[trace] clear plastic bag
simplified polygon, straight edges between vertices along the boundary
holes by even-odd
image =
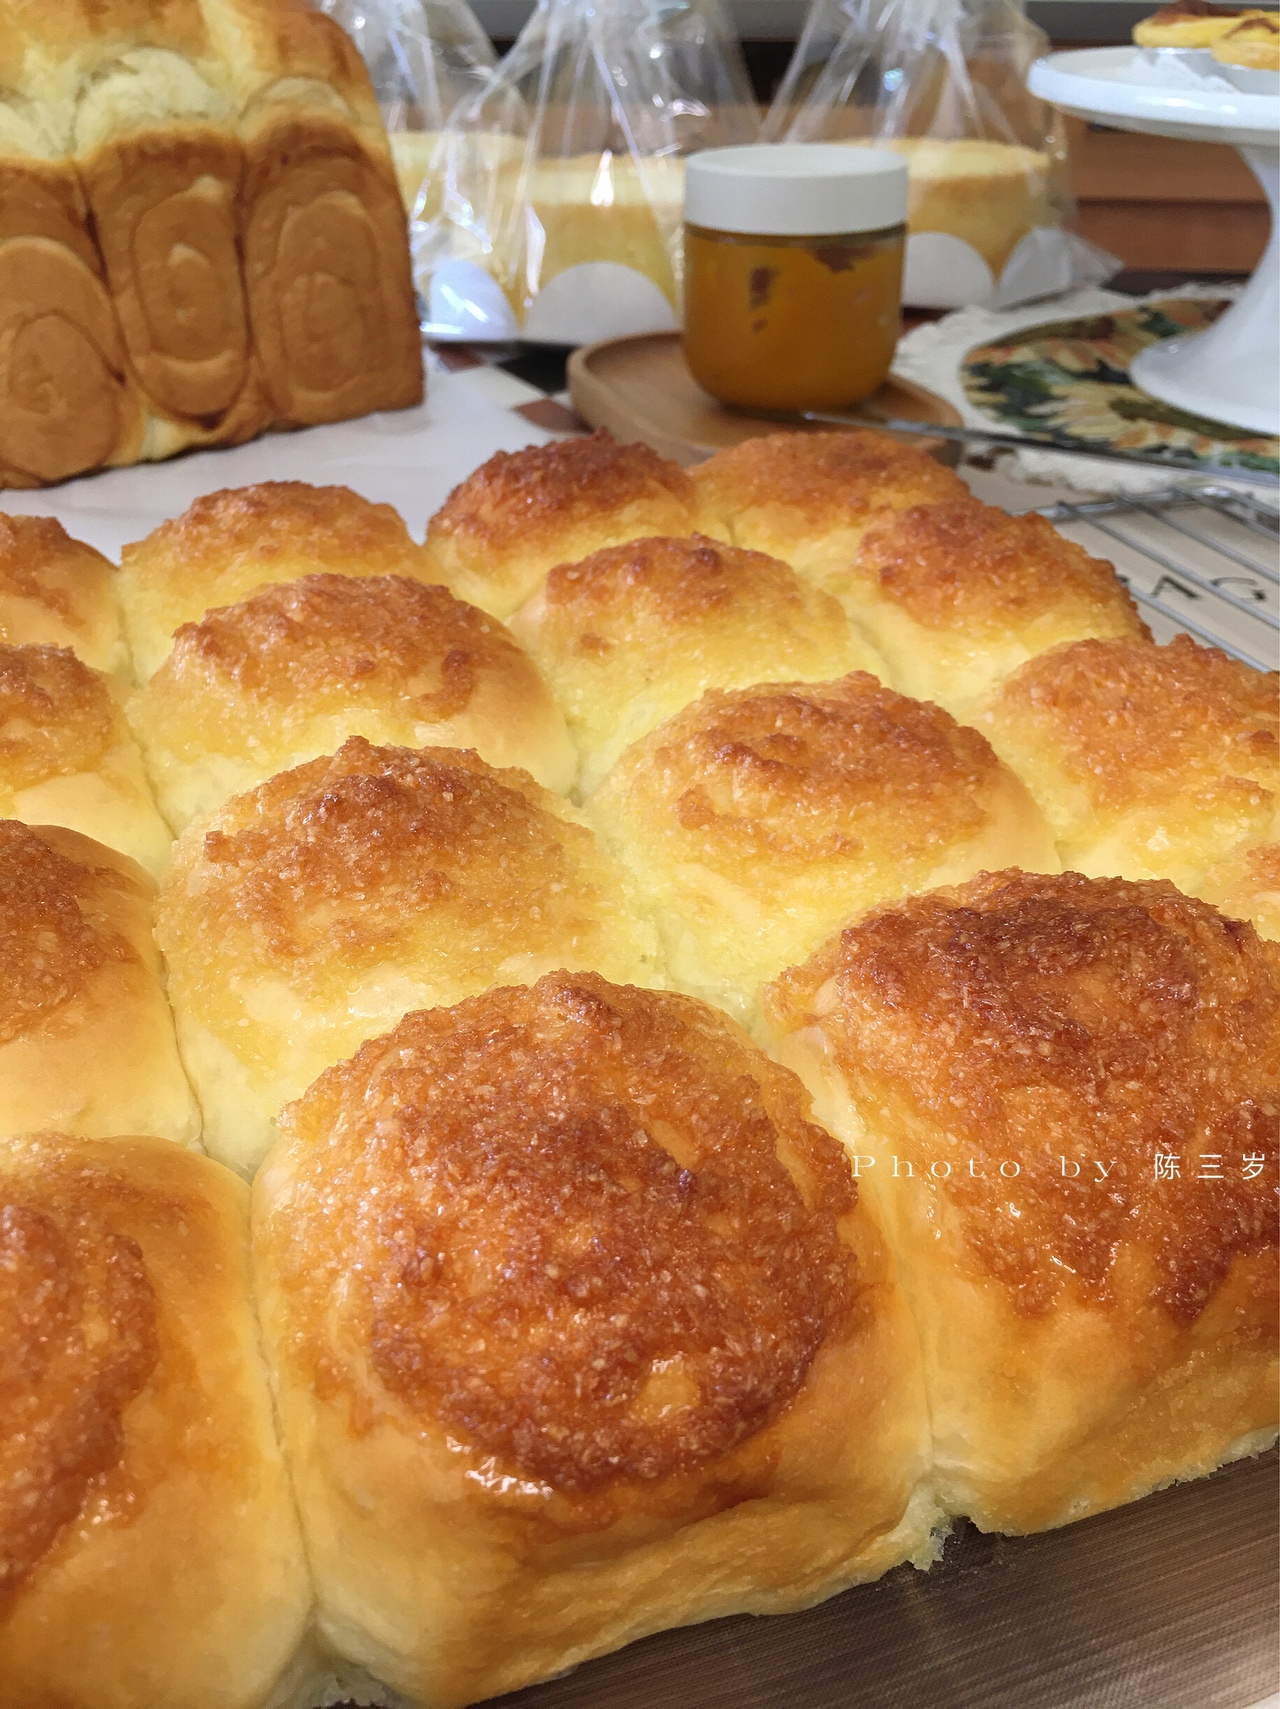
[[[680,311],[683,156],[704,147],[754,140],[759,121],[741,53],[720,0],[543,0],[487,86],[456,108],[449,130],[441,211],[415,234],[415,273],[428,308],[425,328],[431,336],[578,344],[609,336],[676,327]]]
[[[456,107],[486,85],[497,60],[490,40],[464,0],[312,0],[318,9],[335,19],[352,38],[364,58],[387,129],[401,193],[413,227],[438,217],[444,176],[446,123]]]
[[[1026,71],[1048,45],[1043,33],[1028,21],[1020,0],[815,0],[764,127],[767,140],[847,142],[893,148],[907,155],[911,179],[904,300],[918,307],[1009,306],[1108,278],[1121,263],[1070,231],[1074,211],[1067,174],[1065,134],[1060,114],[1026,91]]]

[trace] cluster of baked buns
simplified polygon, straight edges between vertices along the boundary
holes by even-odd
[[[494,457],[451,495],[417,544],[394,512],[341,489],[282,484],[211,494],[109,563],[46,520],[0,520],[0,1129],[0,1300],[0,1709],[297,1709],[342,1699],[449,1709],[530,1683],[654,1629],[732,1612],[792,1610],[907,1561],[927,1566],[953,1516],[1011,1533],[1062,1524],[1264,1448],[1276,1434],[1276,1146],[1280,1090],[1280,785],[1275,681],[1186,640],[1155,646],[1114,572],[1038,519],[980,505],[950,470],[882,436],[853,432],[761,437],[687,471],[600,435]]]
[[[162,458],[188,447],[241,443],[266,429],[326,422],[418,402],[422,394],[421,358],[404,214],[383,124],[362,60],[342,29],[303,0],[0,0],[0,486],[36,487],[96,468]]]

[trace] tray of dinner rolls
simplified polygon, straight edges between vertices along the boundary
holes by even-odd
[[[923,1643],[907,1609],[1004,1609],[1016,1584],[1058,1584],[1130,1503],[1146,1548],[1096,1569],[1100,1585],[1196,1565],[1154,1539],[1199,1517],[1222,1584],[1244,1556],[1212,1527],[1255,1519],[1276,1429],[1276,1143],[1280,1098],[1280,767],[1275,676],[1181,634],[1159,645],[1114,566],[1041,518],[983,506],[950,468],[880,434],[849,432],[755,437],[688,470],[600,434],[494,456],[453,491],[416,541],[394,510],[342,488],[283,482],[207,494],[109,561],[46,518],[0,520],[0,991],[0,1709],[304,1709],[343,1701],[452,1709],[544,1683],[647,1636],[725,1616],[793,1614],[820,1634],[826,1606],[885,1610],[883,1632]],[[548,1688],[560,1703],[662,1701],[640,1648]],[[724,1624],[696,1647],[708,1702],[798,1702],[790,1692],[731,1696]],[[1078,1694],[936,1696],[937,1702],[1101,1702],[1102,1684],[1072,1655]],[[895,1697],[878,1651],[876,1703],[935,1700],[916,1654]],[[1234,1654],[1268,1628],[1252,1576]],[[957,1548],[987,1588],[955,1600]]]

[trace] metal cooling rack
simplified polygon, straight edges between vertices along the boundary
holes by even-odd
[[[1275,669],[1280,661],[1280,513],[1266,504],[1229,487],[1208,486],[1077,503],[1063,501],[1039,512],[1096,556],[1110,558],[1144,613],[1158,641],[1181,629],[1259,669]]]

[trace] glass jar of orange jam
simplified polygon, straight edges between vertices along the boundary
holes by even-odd
[[[703,151],[687,161],[684,250],[685,354],[698,384],[722,402],[741,409],[790,411],[847,408],[875,392],[888,374],[898,336],[907,202],[907,167],[902,157],[882,151],[831,144],[778,144]]]

